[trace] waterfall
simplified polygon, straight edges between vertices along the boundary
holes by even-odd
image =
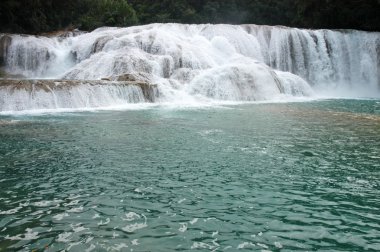
[[[119,106],[125,104],[148,102],[154,102],[157,95],[157,91],[154,86],[150,86],[144,83],[140,83],[105,81],[97,81],[47,80],[0,80],[0,111],[11,111],[34,110],[44,109],[77,108],[95,108],[111,106]]]
[[[340,92],[351,91],[355,94],[374,95],[379,96],[380,84],[380,33],[357,31],[308,30],[259,26],[246,26],[247,32],[258,38],[262,47],[264,62],[273,68],[283,71],[291,72],[307,80],[315,89],[326,93],[336,91]]]
[[[270,100],[284,97],[313,96],[320,94],[329,96],[380,97],[380,33],[356,31],[308,30],[283,27],[276,27],[252,25],[208,25],[153,24],[124,28],[100,28],[90,33],[77,34],[72,36],[49,37],[18,35],[0,35],[0,65],[8,75],[15,75],[30,79],[100,80],[105,78],[114,80],[123,75],[136,75],[139,82],[142,75],[144,81],[156,85],[159,96],[154,102],[168,102],[186,100],[194,102],[198,100],[235,101],[251,101]],[[112,99],[118,100],[110,90],[93,86],[88,89],[84,83],[82,87],[69,88],[72,97],[72,92],[91,93],[95,87],[104,96],[95,99],[105,101],[101,105],[113,104]],[[39,102],[39,107],[49,107],[96,106],[92,103],[78,102],[65,98],[59,103],[54,103],[50,101]],[[2,88],[0,95],[8,101],[0,104],[0,111],[7,109],[19,110],[29,106],[5,107],[15,99],[19,105],[23,96],[21,92],[17,99]],[[56,93],[55,97],[68,97],[67,93]],[[27,98],[25,104],[29,101],[37,98]],[[63,100],[71,101],[66,104]]]

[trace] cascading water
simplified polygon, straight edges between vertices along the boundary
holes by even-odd
[[[11,44],[7,50],[5,62],[8,72],[16,74],[22,75],[28,78],[33,78],[37,77],[42,78],[53,78],[57,76],[74,65],[73,61],[70,57],[70,48],[69,41],[56,38],[25,36],[15,35],[11,37]]]
[[[157,102],[235,101],[257,101],[299,96],[312,96],[319,93],[328,95],[379,97],[380,93],[380,33],[372,33],[356,31],[304,30],[279,27],[248,25],[203,25],[151,24],[151,25],[123,28],[101,28],[89,33],[68,37],[46,37],[7,35],[6,43],[0,43],[1,56],[5,71],[13,75],[21,75],[26,78],[41,79],[52,78],[56,79],[87,80],[115,79],[126,74],[137,76],[137,80],[157,85],[158,93]],[[109,90],[104,87],[101,91],[104,97],[98,97],[90,104],[83,102],[89,99],[91,91],[83,87],[82,94],[77,96],[75,104],[71,99],[61,103],[42,102],[34,103],[33,108],[66,108],[86,106],[104,106],[116,103],[132,102],[127,99],[114,99]],[[14,96],[4,94],[8,89],[0,89],[4,101],[0,107],[0,111],[11,109],[23,109],[28,106],[9,106]],[[32,101],[36,95],[30,92],[29,97],[25,101]],[[71,94],[79,92],[77,87],[70,90]],[[66,97],[61,92],[59,96]]]
[[[76,81],[70,80],[7,80],[6,84],[0,85],[0,107],[5,111],[17,111],[43,109],[77,108],[88,109],[96,107],[106,107],[112,105],[116,105],[128,103],[155,102],[156,87],[145,83],[117,81],[86,81],[80,80]]]
[[[379,96],[380,84],[380,33],[373,33],[358,31],[305,30],[273,27],[247,26],[248,32],[252,34],[259,39],[263,54],[265,63],[278,70],[291,72],[305,79],[313,86],[315,90],[326,94],[360,96]]]

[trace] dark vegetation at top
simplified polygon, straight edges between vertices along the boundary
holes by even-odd
[[[0,0],[0,32],[25,33],[42,33],[61,29],[76,28],[83,30],[90,30],[103,26],[127,26],[159,22],[198,23],[259,24],[292,26],[304,28],[349,29],[355,29],[373,31],[380,31],[380,0],[218,0],[163,0],[159,1],[153,0],[102,0]]]

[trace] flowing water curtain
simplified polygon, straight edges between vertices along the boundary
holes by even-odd
[[[20,74],[27,78],[57,78],[83,80],[99,80],[103,78],[118,79],[116,77],[131,74],[137,76],[137,80],[157,85],[160,98],[155,101],[175,102],[183,100],[196,102],[200,99],[239,101],[273,100],[282,96],[312,96],[314,92],[335,96],[379,96],[379,57],[380,39],[379,33],[352,31],[308,30],[252,25],[200,25],[154,24],[126,28],[100,28],[90,33],[61,37],[12,36],[6,48],[6,54],[2,61],[6,63],[5,70],[12,74]]]

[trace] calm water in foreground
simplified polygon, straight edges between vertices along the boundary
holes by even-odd
[[[201,109],[179,109],[156,108],[144,110],[88,112],[33,116],[0,116],[0,251],[61,251],[167,251],[208,250],[227,251],[243,250],[258,251],[380,251],[380,101],[331,100],[305,103],[243,105]]]

